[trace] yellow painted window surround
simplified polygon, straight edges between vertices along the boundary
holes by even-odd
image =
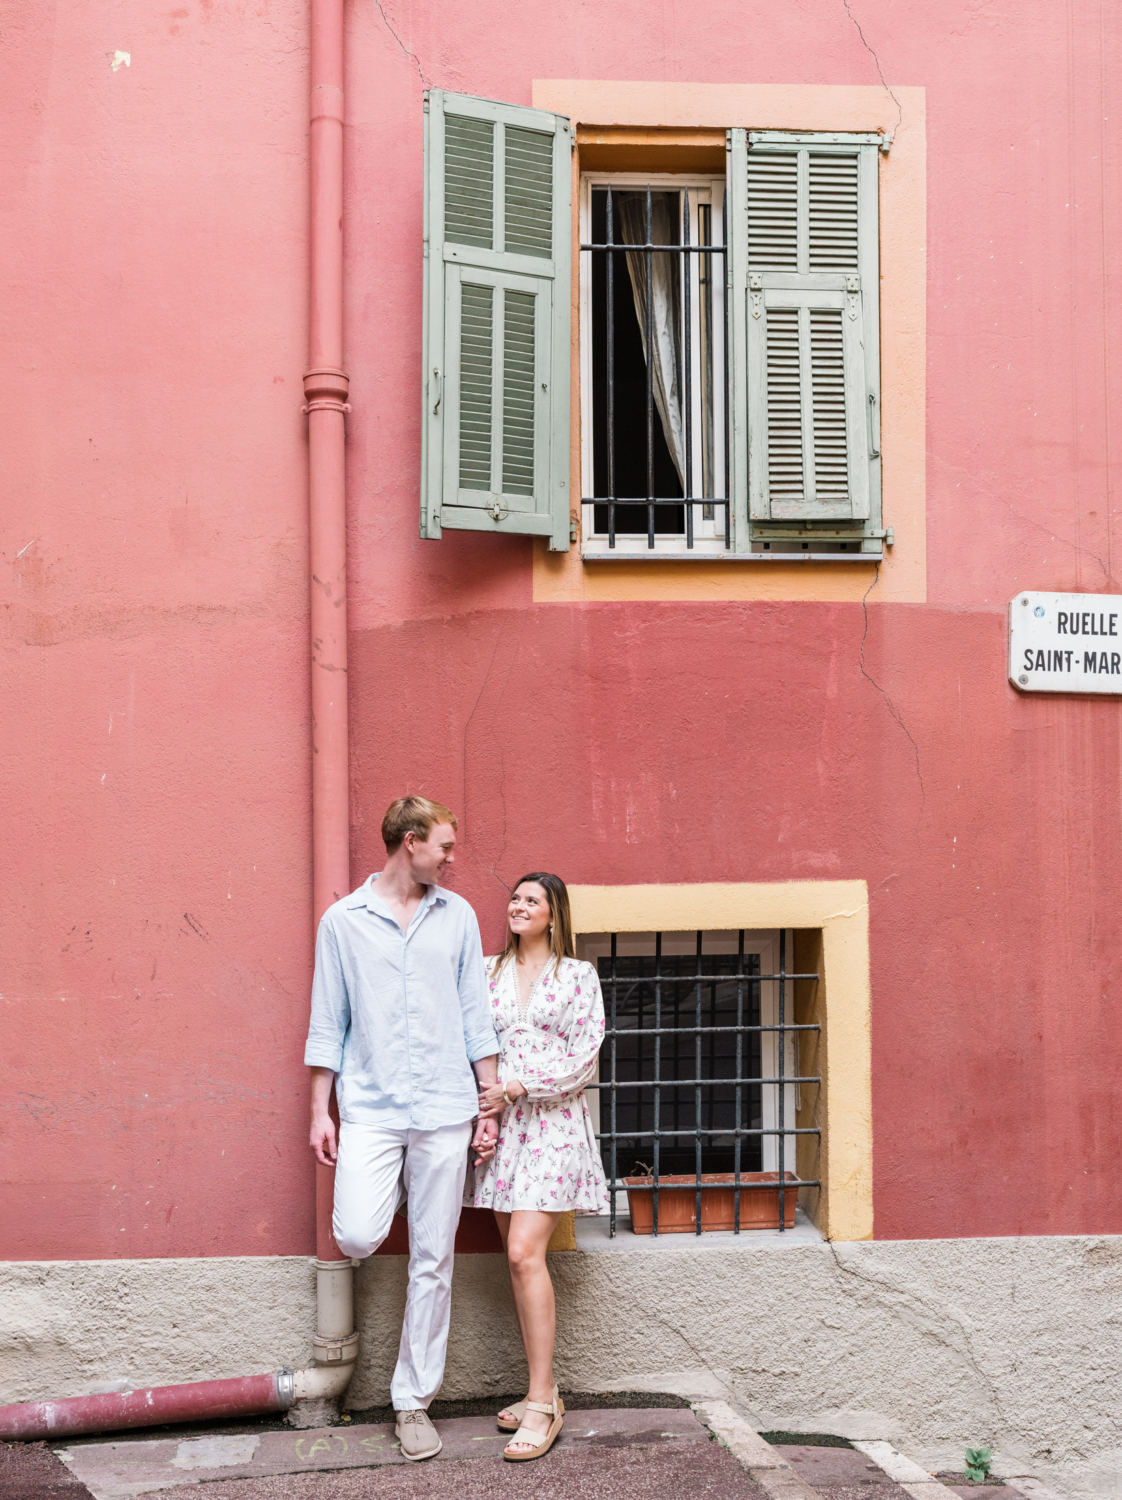
[[[833,85],[740,85],[645,83],[588,80],[534,80],[532,104],[568,116],[576,126],[573,205],[578,212],[580,171],[720,171],[724,165],[727,127],[792,131],[878,131],[892,135],[892,150],[880,164],[881,349],[884,524],[892,526],[896,542],[877,569],[875,592],[869,603],[926,601],[925,390],[925,93],[922,88]],[[870,564],[782,562],[736,565],[716,561],[583,563],[578,549],[552,554],[535,541],[533,594],[537,602],[782,600],[857,601],[870,589]],[[580,473],[579,318],[574,315],[572,363],[572,474]],[[579,308],[579,257],[573,256],[573,309]]]
[[[815,1057],[806,1057],[806,1070],[822,1077],[817,1113],[822,1132],[819,1174],[822,1183],[817,1202],[809,1205],[821,1231],[829,1239],[862,1240],[873,1236],[872,1171],[871,1051],[867,886],[862,880],[813,882],[610,886],[573,886],[569,889],[575,933],[796,928],[794,961],[802,972],[818,972],[820,980],[795,996],[801,1019],[816,1020],[823,1026]]]

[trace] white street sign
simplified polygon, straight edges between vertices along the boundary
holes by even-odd
[[[1018,594],[1010,603],[1009,654],[1009,680],[1021,692],[1055,692],[1122,695],[1122,595],[1027,592]]]

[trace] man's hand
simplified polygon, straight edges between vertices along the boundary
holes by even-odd
[[[472,1147],[476,1154],[476,1163],[480,1165],[491,1160],[495,1154],[499,1130],[497,1119],[481,1116],[478,1120],[472,1142]]]
[[[335,1075],[331,1069],[320,1067],[311,1067],[311,1108],[312,1120],[309,1143],[315,1154],[317,1161],[326,1166],[335,1166],[337,1159],[337,1136],[335,1123],[329,1111],[331,1093]]]
[[[336,1126],[330,1115],[326,1114],[318,1117],[313,1117],[310,1134],[310,1144],[315,1154],[317,1161],[326,1166],[335,1166],[337,1161],[337,1143]]]

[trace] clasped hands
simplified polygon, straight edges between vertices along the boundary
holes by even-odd
[[[505,1083],[506,1094],[504,1098],[504,1084],[499,1082],[480,1088],[478,1096],[479,1111],[476,1129],[472,1144],[478,1164],[491,1160],[494,1156],[497,1144],[499,1118],[510,1102],[528,1093],[520,1082],[512,1080]]]

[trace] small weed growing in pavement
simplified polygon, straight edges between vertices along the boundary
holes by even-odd
[[[972,1481],[984,1481],[988,1479],[992,1461],[992,1450],[989,1446],[967,1447],[965,1454],[966,1463],[965,1478]]]

